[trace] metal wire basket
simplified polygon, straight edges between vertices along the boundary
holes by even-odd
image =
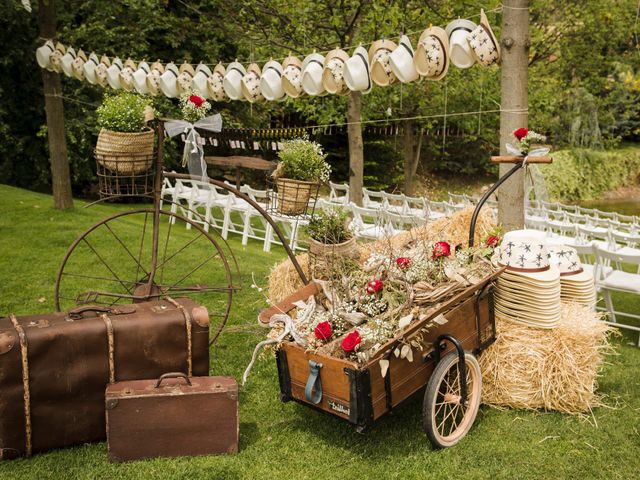
[[[113,197],[131,197],[152,195],[154,190],[155,168],[155,152],[150,154],[135,154],[129,153],[125,155],[103,154],[95,153],[97,168],[97,174],[99,182],[99,194],[101,199]]]

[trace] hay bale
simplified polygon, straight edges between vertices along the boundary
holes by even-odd
[[[399,249],[413,240],[445,240],[455,245],[461,244],[466,245],[468,240],[468,234],[471,217],[473,213],[473,206],[454,213],[451,217],[442,218],[387,239],[360,244],[360,261],[364,262],[373,251],[382,251],[391,245],[394,250]],[[297,273],[290,260],[286,259],[279,264],[275,265],[270,274],[268,284],[269,300],[274,303],[279,302],[303,286]],[[496,221],[490,209],[484,209],[479,216],[477,221],[475,241],[479,243],[481,238],[488,235],[495,227]],[[304,253],[296,257],[307,277],[311,279],[308,254]]]
[[[597,377],[605,355],[615,352],[609,341],[610,334],[614,329],[603,322],[599,313],[591,311],[588,307],[574,303],[562,303],[560,324],[554,329],[539,329],[511,322],[496,315],[497,341],[481,355],[479,360],[483,376],[482,402],[494,406],[531,410],[535,409],[550,410],[573,414],[589,412],[591,408],[602,405],[600,397],[597,393]]]

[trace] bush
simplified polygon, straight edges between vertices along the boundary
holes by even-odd
[[[541,169],[544,175],[549,195],[552,199],[575,201],[595,199],[604,193],[636,182],[640,173],[640,147],[627,147],[609,151],[600,151],[585,149],[577,149],[558,151],[553,154],[554,163]]]
[[[348,240],[352,237],[352,233],[347,228],[348,217],[347,212],[341,209],[333,209],[322,211],[311,218],[307,227],[307,233],[312,239],[325,244],[337,244],[342,243]]]
[[[127,92],[123,92],[116,95],[105,96],[102,104],[97,108],[97,123],[99,127],[118,132],[122,132],[133,133],[142,131],[145,127],[145,110],[151,103],[148,99],[136,94]]]
[[[283,142],[282,149],[277,153],[281,161],[273,175],[276,178],[285,178],[294,180],[305,181],[328,182],[331,168],[325,161],[326,156],[323,152],[322,147],[319,143],[310,141],[306,138],[299,138]]]

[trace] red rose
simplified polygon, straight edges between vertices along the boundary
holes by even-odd
[[[205,101],[205,99],[201,97],[194,95],[192,95],[189,97],[189,101],[194,104],[195,104],[198,109]]]
[[[487,246],[494,248],[500,243],[500,237],[493,235],[491,236],[489,236],[486,241]]]
[[[356,347],[362,340],[358,331],[356,330],[347,335],[343,340],[341,345],[345,353],[349,353],[353,351]]]
[[[384,285],[382,281],[378,279],[374,279],[367,284],[366,291],[369,294],[373,294],[377,293],[382,289]]]
[[[434,245],[432,254],[432,258],[435,259],[442,257],[447,257],[451,254],[451,250],[450,246],[447,242],[441,241]]]
[[[408,268],[409,267],[411,262],[409,258],[405,257],[400,257],[395,260],[397,266],[404,270]]]
[[[513,135],[520,141],[529,133],[528,129],[524,128],[521,127],[514,131]]]
[[[318,323],[314,330],[314,333],[317,339],[325,341],[329,339],[332,335],[332,329],[330,324],[327,320],[322,322]]]

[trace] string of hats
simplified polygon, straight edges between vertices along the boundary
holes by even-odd
[[[92,53],[88,56],[81,50],[48,41],[36,50],[36,57],[40,67],[100,86],[152,95],[162,94],[170,98],[175,98],[189,91],[215,101],[237,100],[250,102],[277,101],[305,96],[344,95],[351,91],[370,92],[374,84],[383,87],[398,83],[411,83],[424,78],[435,81],[443,79],[447,74],[451,64],[464,70],[476,64],[488,68],[500,63],[500,45],[489,24],[485,12],[481,11],[478,25],[467,18],[454,20],[445,27],[431,26],[422,32],[414,49],[408,35],[401,35],[398,43],[388,39],[373,41],[367,51],[361,44],[350,55],[339,47],[324,54],[313,52],[303,59],[290,55],[281,62],[269,59],[261,68],[255,61],[246,67],[236,60],[225,66],[221,62],[210,69],[209,64],[201,63],[195,67],[188,63],[177,66],[173,61],[164,65],[158,61],[150,64],[144,61],[122,60]]]

